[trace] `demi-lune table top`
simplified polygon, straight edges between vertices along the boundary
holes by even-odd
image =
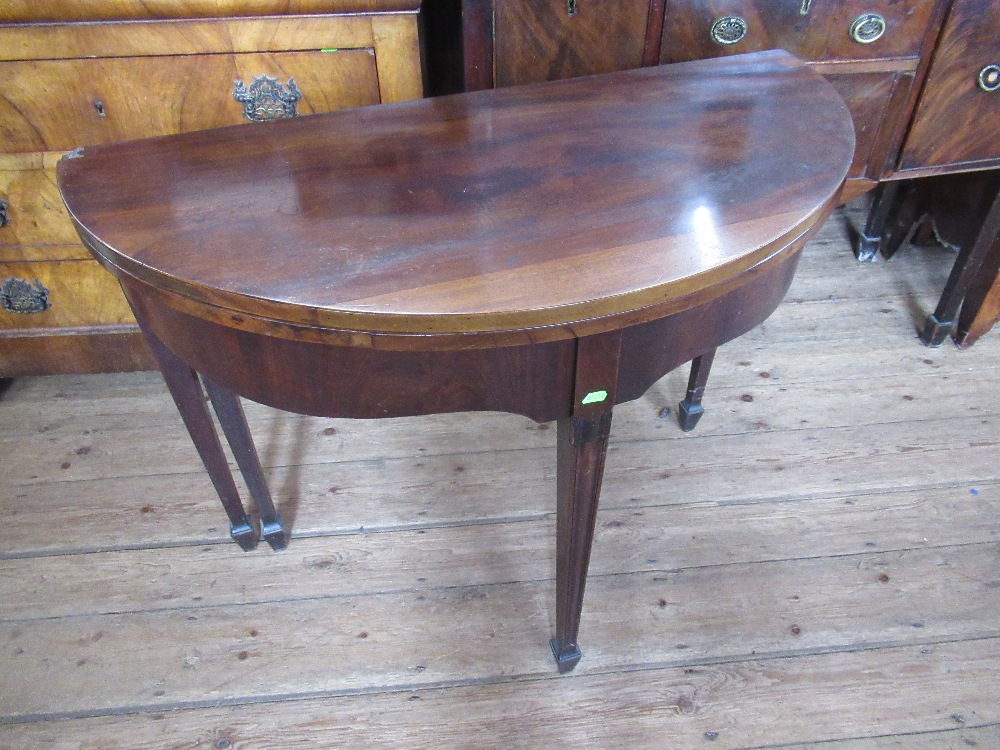
[[[84,149],[59,164],[60,187],[83,237],[102,260],[153,286],[222,311],[299,325],[393,334],[462,334],[545,328],[549,339],[588,334],[590,321],[605,320],[697,292],[756,265],[803,233],[824,215],[849,166],[854,135],[843,101],[822,78],[788,53],[773,51],[460,96],[410,102]]]

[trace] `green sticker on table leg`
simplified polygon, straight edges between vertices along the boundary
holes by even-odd
[[[592,391],[585,395],[581,402],[582,405],[587,405],[595,403],[600,403],[606,400],[608,396],[607,390],[599,390],[597,391]]]

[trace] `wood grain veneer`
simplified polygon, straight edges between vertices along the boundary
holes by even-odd
[[[237,328],[251,319],[225,320],[226,311],[294,325],[403,335],[450,334],[573,326],[549,337],[566,338],[601,328],[594,320],[623,315],[709,290],[785,248],[823,217],[842,177],[840,159],[854,144],[841,119],[823,115],[844,105],[824,81],[785,53],[771,52],[735,61],[705,61],[576,81],[404,104],[388,110],[361,110],[232,131],[216,130],[129,145],[86,148],[82,158],[62,161],[59,171],[63,193],[91,248],[109,265],[206,308],[193,311]],[[119,178],[111,185],[102,177],[113,163]],[[709,90],[699,84],[700,73],[715,76]]]

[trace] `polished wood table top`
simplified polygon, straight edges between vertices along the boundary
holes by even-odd
[[[121,283],[230,519],[232,537],[247,550],[261,537],[280,550],[288,537],[272,500],[237,396],[313,415],[368,418],[497,409],[557,423],[556,633],[551,645],[560,671],[571,670],[581,657],[577,636],[613,406],[639,397],[669,370],[692,360],[688,394],[680,406],[682,428],[694,428],[715,348],[767,319],[789,287],[802,245],[832,210],[852,159],[855,133],[844,102],[824,79],[787,53],[772,51],[607,75],[76,150],[59,163],[60,190],[84,242]],[[205,401],[203,382],[258,510],[260,532],[243,506]]]
[[[848,114],[834,90],[789,54],[777,51],[510,89],[341,112],[283,122],[83,149],[83,159],[62,162],[59,180],[68,205],[94,250],[111,263],[160,288],[227,310],[300,325],[395,334],[454,334],[556,327],[540,335],[550,340],[607,330],[609,319],[702,290],[763,260],[821,219],[842,179],[843,159],[854,143]]]

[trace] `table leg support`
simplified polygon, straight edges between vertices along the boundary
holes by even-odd
[[[243,507],[234,479],[207,406],[197,373],[177,357],[151,333],[144,331],[148,342],[159,365],[165,382],[230,520],[230,535],[244,551],[255,549],[258,540],[256,532],[250,519]]]
[[[556,636],[550,643],[560,673],[567,673],[575,667],[582,655],[577,641],[585,587],[616,394],[621,344],[621,331],[583,338],[577,341],[572,416],[558,420],[557,430],[557,524],[556,599]]]
[[[560,673],[571,672],[582,656],[577,642],[586,578],[588,569],[612,416],[610,410],[592,419],[569,418],[558,421],[558,504],[557,509],[556,636],[550,643]]]
[[[260,517],[261,537],[276,551],[283,549],[288,545],[282,517],[277,513],[259,459],[239,397],[206,377],[202,376],[205,387],[258,512]]]
[[[704,409],[701,403],[704,393],[716,350],[713,350],[692,360],[688,385],[685,399],[678,404],[678,422],[683,431],[688,432],[694,429],[704,413]]]

